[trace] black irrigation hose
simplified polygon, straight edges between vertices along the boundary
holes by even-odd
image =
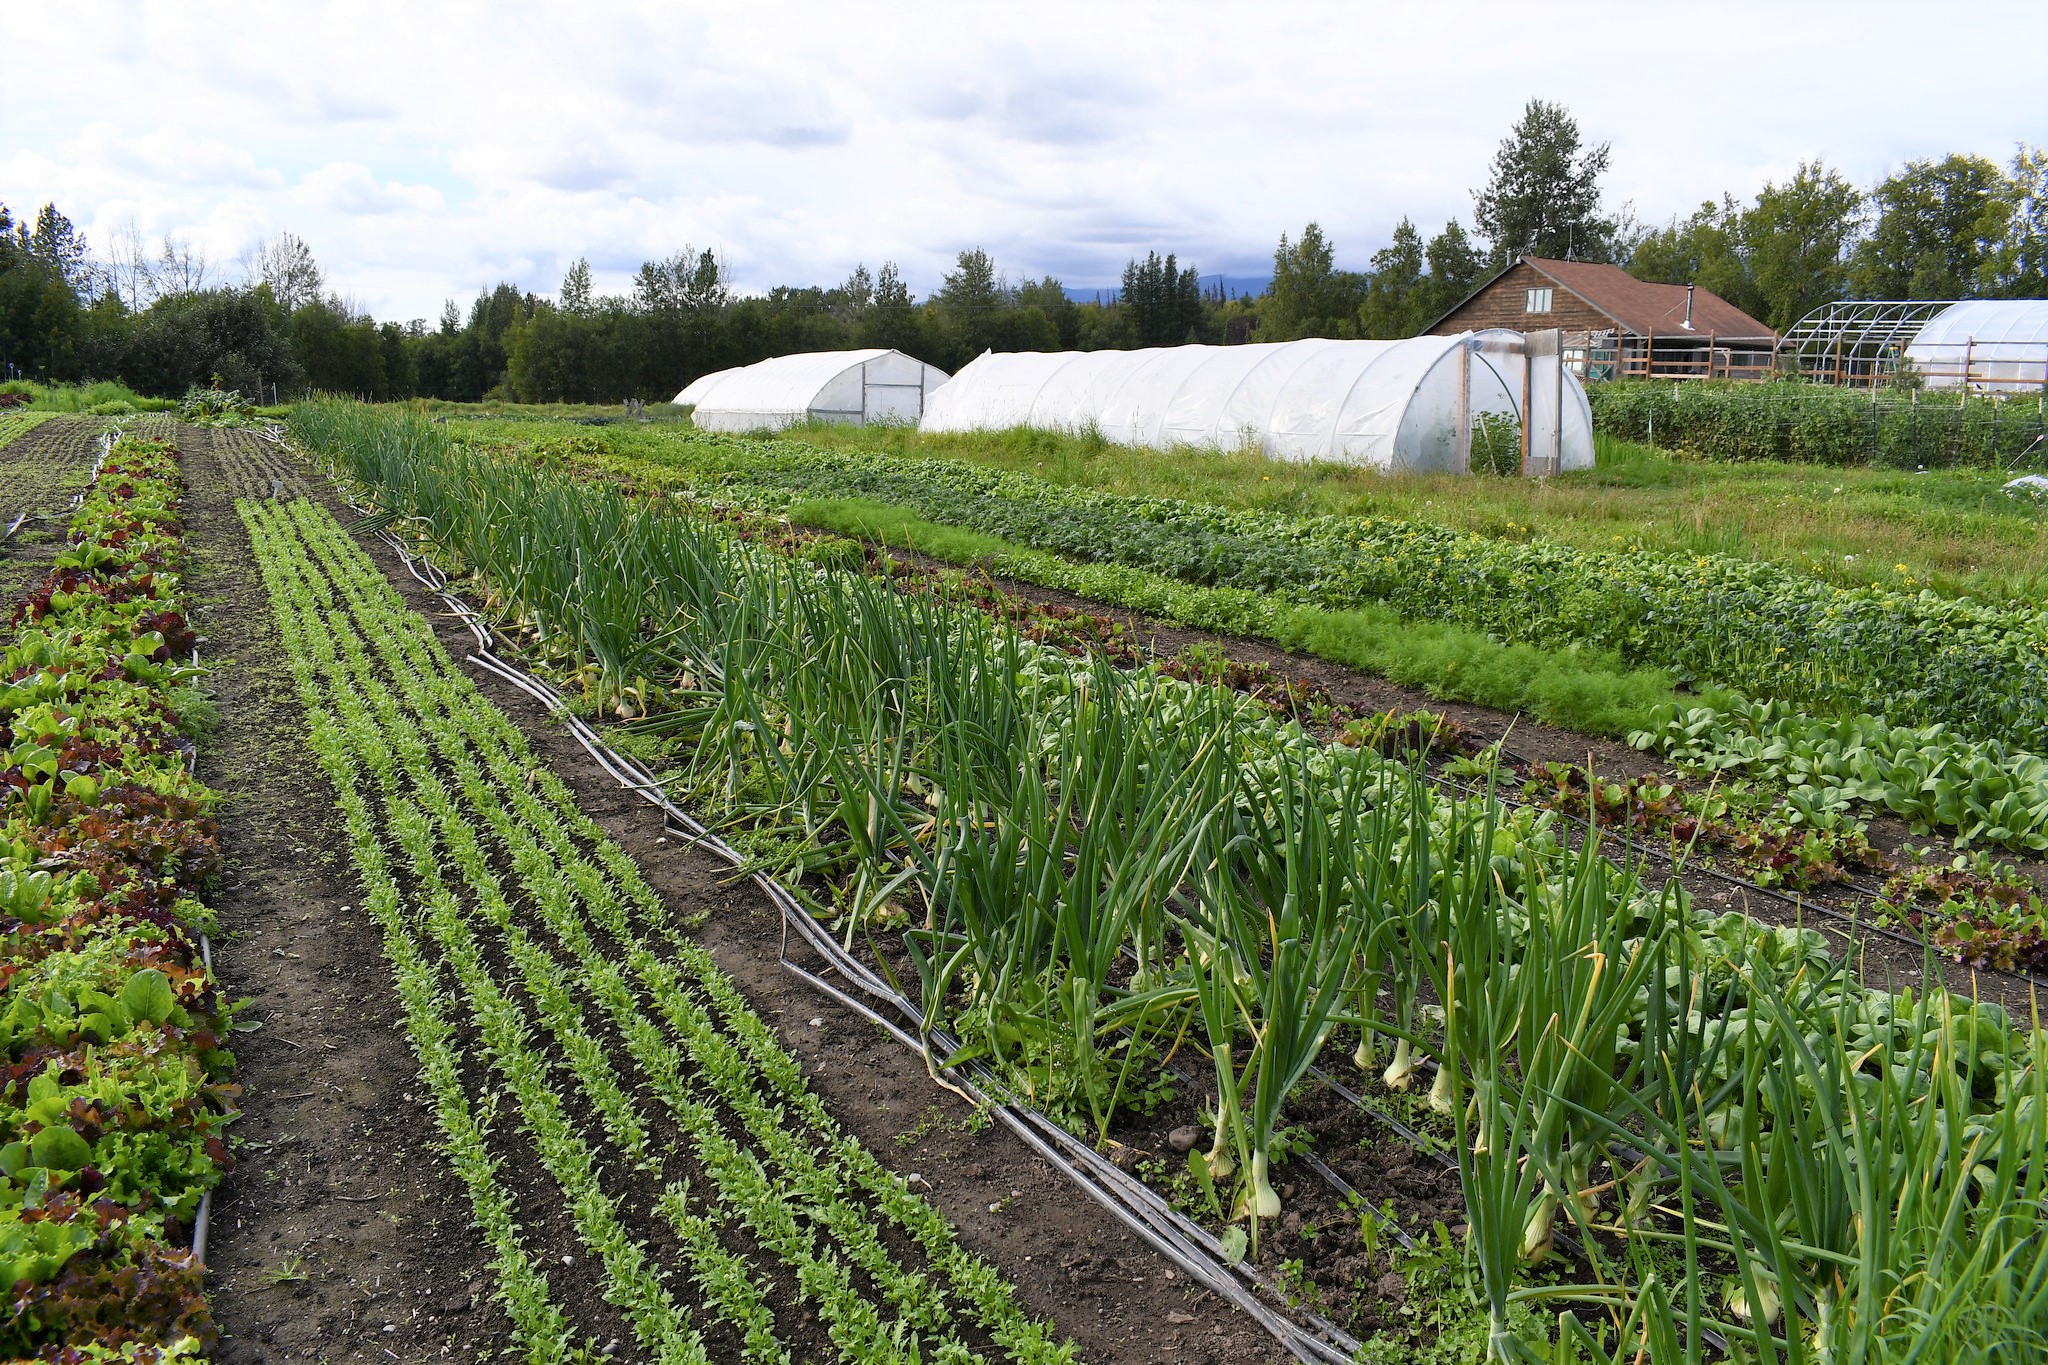
[[[1247,1262],[1228,1265],[1216,1240],[1155,1194],[1030,1107],[993,1099],[971,1078],[961,1077],[958,1087],[1096,1202],[1201,1285],[1249,1314],[1305,1365],[1345,1365],[1360,1347],[1356,1339],[1319,1316],[1299,1309],[1306,1326],[1285,1317],[1255,1295],[1254,1288],[1279,1296],[1279,1289]],[[666,825],[738,869],[750,862],[669,799],[657,778],[635,761],[617,753],[545,683],[491,653],[489,631],[473,608],[445,590],[446,577],[385,531],[379,536],[399,555],[414,578],[437,595],[471,630],[482,646],[468,660],[519,689],[556,714],[604,772],[663,811]],[[783,968],[881,1027],[906,1045],[924,1054],[927,1047],[900,1027],[788,958],[788,930],[793,927],[842,976],[916,1023],[919,1015],[912,1004],[818,930],[814,919],[781,885],[758,870],[747,874],[778,908],[784,928]]]

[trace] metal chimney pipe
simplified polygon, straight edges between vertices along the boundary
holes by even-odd
[[[1687,330],[1693,330],[1692,318],[1695,284],[1689,283],[1686,287],[1687,294],[1685,306],[1684,319],[1682,325]]]

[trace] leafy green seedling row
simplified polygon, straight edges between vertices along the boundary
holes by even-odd
[[[453,890],[445,883],[433,820],[416,797],[418,773],[405,771],[392,749],[386,731],[353,688],[335,686],[341,667],[330,646],[361,647],[360,638],[333,616],[326,616],[327,629],[308,642],[327,675],[321,699],[333,704],[354,755],[377,781],[387,808],[388,834],[408,856],[426,909],[426,926],[443,953],[483,1039],[486,1053],[517,1103],[521,1122],[540,1160],[563,1192],[565,1207],[586,1249],[601,1259],[606,1273],[605,1298],[625,1311],[645,1349],[662,1362],[707,1361],[703,1343],[667,1291],[645,1250],[622,1225],[617,1202],[600,1187],[598,1157],[578,1134],[567,1106],[549,1085],[550,1065],[531,1043],[531,1031],[518,1005],[494,980]],[[610,1096],[609,1115],[632,1110],[609,1076],[608,1062],[588,1039],[572,1032],[562,1043],[587,1092]],[[640,1127],[635,1121],[625,1142],[629,1150]]]
[[[558,987],[564,968],[520,931],[486,855],[433,768],[433,758],[412,723],[385,694],[371,712],[351,680],[339,676],[331,683],[387,773],[387,800],[395,800],[401,783],[431,816],[441,845],[461,872],[483,918],[498,929],[530,995],[539,1001],[554,1043],[568,1054],[580,1086],[608,1121],[612,1141],[630,1152],[645,1151],[645,1129],[613,1074],[610,1060],[588,1030],[579,1004]],[[785,1198],[762,1179],[738,1148],[721,1138],[715,1114],[701,1105],[672,1100],[671,1107],[686,1122],[699,1156],[727,1196],[726,1212],[741,1218],[798,1269],[799,1281],[816,1294],[849,1355],[862,1356],[888,1348],[888,1334],[860,1302],[846,1273],[817,1255]],[[565,941],[573,959],[582,966],[644,1067],[651,1061],[643,1048],[649,1034],[637,1000],[621,992],[617,973],[581,936],[573,900],[535,877],[532,842],[518,826],[505,823],[490,788],[471,764],[462,774],[474,805],[502,818],[492,821],[549,924],[576,936]],[[668,1092],[683,1087],[684,1060],[654,1037],[661,1061],[652,1073]],[[460,926],[447,926],[442,942],[457,961],[481,962]],[[912,1294],[926,1286],[888,1262],[885,1252],[880,1262],[866,1267],[890,1289],[908,1278]],[[338,632],[361,680],[379,682],[353,633]],[[433,874],[435,846],[421,829],[414,854],[423,880]],[[440,736],[446,720],[429,705],[419,715],[418,724]],[[745,1324],[757,1319],[757,1296],[727,1315]],[[440,688],[418,688],[408,679],[405,689],[414,705]],[[466,758],[461,741],[446,750],[455,759]],[[336,603],[323,603],[333,621]],[[672,1190],[662,1207],[678,1203]],[[866,1229],[856,1217],[853,1232]]]
[[[722,1093],[738,1100],[750,1133],[794,1180],[802,1206],[906,1312],[906,1325],[936,1328],[948,1315],[927,1281],[891,1262],[865,1209],[845,1201],[850,1186],[831,1158],[821,1160],[780,1126],[779,1114],[747,1085],[746,1062],[699,1011],[681,1021],[700,1055],[687,1059],[648,1023],[642,1003],[587,937],[577,912],[579,898],[606,901],[611,928],[632,946],[637,965],[673,990],[680,984],[639,944],[602,872],[571,850],[542,851],[529,827],[504,810],[503,794],[522,795],[534,775],[530,753],[522,765],[505,750],[509,726],[460,679],[435,645],[425,657],[418,622],[388,591],[366,600],[361,591],[375,568],[358,559],[302,589],[329,627],[344,616],[330,583],[340,581],[389,672],[371,663],[356,631],[334,631],[315,647],[334,676],[328,682],[358,731],[387,734],[392,744],[373,763],[414,799],[497,929],[587,1091],[609,1113],[626,1104],[563,997],[545,984],[560,968],[517,930],[484,856],[432,767],[434,756],[412,728],[416,721],[460,780],[472,811],[487,820],[512,859],[528,897],[579,964],[639,1063],[696,1145],[699,1158],[761,1238],[794,1261],[800,1284],[818,1298],[832,1334],[851,1358],[895,1358],[894,1333],[862,1302],[834,1261],[817,1257],[796,1220],[750,1157],[722,1138],[714,1112],[689,1097],[691,1063],[704,1067],[703,1049],[715,1052]],[[1016,1343],[1025,1358],[1062,1358],[1038,1325],[1020,1321],[1000,1279],[950,1246],[944,1268],[969,1289],[969,1299],[1000,1344]],[[726,1302],[720,1313],[749,1334],[750,1354],[776,1358],[759,1299]],[[678,1233],[702,1245],[705,1220],[688,1214],[682,1193],[672,1186],[658,1206]],[[933,1243],[931,1213],[888,1176],[888,1205]],[[700,1256],[698,1277],[709,1284],[744,1285],[743,1266]],[[323,556],[348,547],[344,538],[315,532],[306,548]],[[600,836],[593,840],[616,871],[630,872],[630,863]],[[496,786],[471,759],[472,745],[502,769]],[[414,715],[405,715],[381,692],[395,680]],[[958,1342],[938,1342],[942,1358],[970,1358]],[[455,716],[489,732],[481,737],[462,733]],[[423,841],[413,855],[424,878],[428,845]],[[651,892],[633,875],[639,895],[659,909]],[[905,1217],[905,1202],[921,1207],[926,1218]],[[301,522],[333,522],[299,508]],[[787,1075],[795,1075],[794,1062],[778,1049]],[[558,842],[568,838],[557,822],[548,821]]]
[[[829,1119],[788,1055],[700,947],[666,929],[666,911],[629,862],[580,811],[553,775],[506,750],[510,726],[465,687],[437,695],[470,703],[453,707],[454,714],[472,722],[463,738],[441,745],[442,757],[461,772],[474,809],[493,824],[528,880],[527,891],[544,912],[557,912],[567,899],[580,898],[615,942],[623,944],[648,994],[700,1060],[722,1079],[719,1095],[740,1109],[754,1135],[776,1153],[813,1202],[829,1200],[834,1211],[853,1188],[882,1204],[965,1292],[996,1341],[1030,1358],[1057,1352],[1041,1325],[1018,1312],[999,1276],[960,1248],[941,1217]],[[406,681],[409,701],[430,717],[437,703],[411,680],[438,676],[448,662],[416,632],[378,631],[375,636],[395,677]],[[638,1019],[630,993],[574,920],[555,913],[550,922],[575,961],[591,965],[620,1026],[634,1038]],[[816,1131],[851,1168],[851,1184],[835,1165],[815,1159],[804,1143],[788,1141],[777,1129],[783,1117],[763,1099],[800,1105]],[[404,610],[366,560],[335,575],[349,586],[356,611]],[[690,981],[643,945],[618,900],[615,884],[627,886],[645,923],[662,925],[669,949],[693,969]],[[842,1215],[842,1240],[884,1285],[896,1279],[871,1228],[848,1212]],[[692,1001],[694,987],[717,1000],[724,1023],[745,1038],[744,1057]],[[500,785],[490,789],[470,760],[470,749],[493,762]],[[565,819],[597,850],[606,867],[592,866],[571,838]],[[764,1098],[744,1083],[750,1069],[762,1067],[775,1083]],[[520,847],[526,830],[538,831],[549,843],[545,852]],[[547,786],[552,803],[537,802],[527,790],[537,781]],[[351,550],[344,539],[308,531],[309,539]],[[514,820],[496,803],[503,792],[521,807]],[[385,600],[364,601],[359,590],[374,582]]]
[[[372,633],[385,663],[438,741],[442,758],[460,773],[473,810],[491,823],[523,877],[525,888],[573,959],[585,966],[628,1041],[645,1042],[639,1004],[569,910],[579,899],[625,949],[655,1006],[688,1042],[695,1060],[719,1080],[718,1094],[741,1111],[750,1131],[802,1187],[810,1205],[828,1210],[840,1241],[919,1325],[935,1325],[947,1316],[920,1281],[908,1280],[892,1265],[863,1214],[844,1202],[854,1186],[882,1203],[966,1292],[997,1342],[1027,1358],[1059,1357],[1042,1326],[1017,1312],[999,1275],[960,1249],[941,1218],[827,1118],[790,1058],[699,947],[670,932],[669,947],[695,969],[693,984],[641,944],[617,897],[614,882],[628,886],[647,922],[663,923],[666,911],[638,874],[546,769],[536,769],[508,722],[458,678],[446,686],[422,686],[419,679],[444,679],[450,666],[438,646],[418,631],[379,630]],[[409,615],[374,570],[321,513],[300,506],[301,531],[332,557],[326,564],[359,616]],[[749,1069],[764,1065],[779,1083],[769,1093],[780,1104],[796,1099],[840,1157],[857,1167],[852,1185],[833,1162],[817,1160],[806,1145],[782,1132],[780,1111],[745,1083]],[[738,1025],[749,1042],[744,1058],[691,1001],[691,984],[716,996],[729,1027]],[[607,864],[603,870],[588,861],[570,838],[566,817]],[[497,768],[495,788],[478,772],[470,753],[481,754]],[[443,713],[468,723],[466,732],[449,741],[442,727]],[[546,785],[553,802],[538,803],[527,790],[538,781]],[[682,1060],[671,1048],[656,1069],[676,1072]],[[544,851],[532,846],[528,831],[538,831],[549,845]],[[520,806],[516,818],[502,808],[506,793]],[[657,1065],[645,1050],[638,1054],[644,1067]]]
[[[366,888],[365,906],[381,928],[385,955],[395,974],[409,1040],[434,1103],[443,1149],[469,1192],[474,1217],[490,1248],[498,1298],[511,1318],[514,1335],[529,1361],[550,1364],[570,1360],[570,1325],[534,1258],[522,1246],[515,1202],[501,1178],[500,1165],[487,1146],[488,1124],[474,1109],[461,1079],[462,1060],[438,971],[407,926],[400,891],[379,825],[364,792],[369,785],[342,727],[325,707],[314,671],[310,618],[291,604],[290,548],[251,524],[252,542],[272,600],[301,700],[307,709],[312,752],[334,788],[347,831],[352,861]]]

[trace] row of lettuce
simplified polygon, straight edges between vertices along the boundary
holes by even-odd
[[[1222,634],[1261,637],[1454,699],[1515,711],[1585,732],[1625,738],[1695,772],[1737,775],[1955,831],[1960,843],[2048,851],[2048,762],[2036,757],[2048,718],[2048,626],[2039,615],[1922,594],[1836,587],[1765,563],[1503,542],[1427,524],[1379,519],[1305,518],[1079,490],[958,462],[823,451],[796,441],[739,439],[677,430],[543,438],[526,447],[546,462],[585,468],[643,487],[723,503],[895,544]]]
[[[2048,1108],[2041,1043],[1991,1004],[1865,989],[1808,933],[1712,914],[1556,838],[1544,816],[1432,791],[1410,768],[1367,750],[1326,745],[1237,693],[1032,646],[967,604],[737,542],[700,512],[460,448],[424,420],[324,405],[295,413],[298,430],[477,583],[554,667],[662,742],[674,788],[783,874],[846,932],[898,930],[927,1026],[966,1040],[956,1054],[933,1033],[933,1067],[985,1058],[1020,1092],[1099,1139],[1172,1088],[1161,1059],[1184,1044],[1209,1056],[1218,1100],[1199,1173],[1225,1219],[1279,1217],[1288,1107],[1319,1058],[1343,1052],[1386,1093],[1429,1086],[1429,1111],[1452,1132],[1493,1356],[1524,1360],[1548,1336],[1605,1359],[1687,1360],[1714,1330],[1757,1359],[1895,1359],[1932,1340],[1940,1351],[2035,1340],[2048,1324],[2048,1276],[2040,1268]],[[1590,1263],[1531,1280],[1569,1226]]]
[[[0,675],[0,815],[0,1039],[6,1050],[0,1088],[0,1275],[12,1292],[0,1326],[0,1354],[49,1361],[198,1359],[214,1336],[199,1262],[190,1246],[203,1198],[232,1165],[222,1130],[236,1112],[224,1007],[206,964],[201,936],[211,917],[194,892],[219,866],[213,793],[193,776],[194,734],[211,713],[192,685],[194,636],[182,614],[181,479],[177,451],[167,444],[122,438],[104,455],[48,577],[14,610]]]

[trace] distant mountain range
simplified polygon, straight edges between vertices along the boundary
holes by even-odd
[[[1199,276],[1203,292],[1213,292],[1220,286],[1227,297],[1241,295],[1260,295],[1271,285],[1271,274],[1247,276],[1215,274]],[[1089,287],[1066,285],[1065,290],[1068,297],[1077,303],[1099,300],[1104,303],[1115,303],[1121,295],[1120,285]]]

